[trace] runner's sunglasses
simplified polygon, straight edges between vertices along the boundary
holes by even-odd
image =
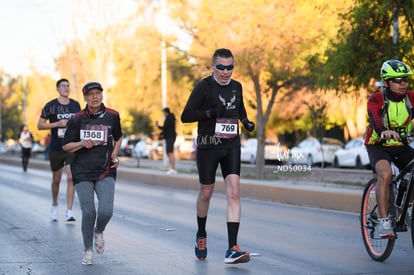
[[[221,71],[224,71],[226,69],[229,71],[233,70],[234,66],[235,65],[228,65],[226,66],[221,64],[217,64],[216,66],[215,64],[215,68]]]
[[[401,78],[395,78],[389,79],[394,83],[398,83],[398,84],[403,82],[408,83],[408,77],[403,77]]]

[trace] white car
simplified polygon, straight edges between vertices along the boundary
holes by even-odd
[[[135,153],[134,146],[135,148],[136,143],[140,141],[141,139],[136,137],[133,135],[127,137],[123,137],[120,149],[118,153],[120,157],[121,156],[133,157]]]
[[[34,143],[33,143],[31,152],[34,153],[43,153],[45,151],[45,147],[41,145],[37,142],[36,142]]]
[[[150,149],[151,149],[151,146],[149,146],[146,140],[142,139],[136,143],[133,149],[133,156],[139,158],[148,158]]]
[[[322,145],[319,140],[313,137],[309,137],[301,142],[296,146],[289,150],[289,157],[288,164],[304,164],[308,165],[323,164],[332,164],[334,160],[334,155],[337,150],[342,148],[343,144],[340,140],[331,138],[322,138]]]
[[[174,144],[174,152],[176,156],[176,159],[182,159],[195,160],[196,150],[196,137],[190,136],[191,135],[187,135],[185,136],[177,136],[176,140]]]
[[[257,149],[258,143],[257,138],[249,138],[246,142],[242,144],[241,149],[241,161],[249,163],[254,164],[256,163]],[[270,140],[265,140],[265,150],[264,154],[265,162],[282,162],[284,154],[282,153],[282,149],[279,145],[274,142]]]
[[[149,149],[148,155],[148,159],[155,160],[162,160],[164,157],[164,141],[162,140],[154,140],[149,144],[147,144],[147,145]]]
[[[351,167],[360,169],[370,167],[370,162],[369,158],[363,138],[356,138],[352,139],[346,144],[344,149],[340,149],[335,152],[334,161],[334,167]]]

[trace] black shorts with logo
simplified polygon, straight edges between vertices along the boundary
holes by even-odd
[[[199,180],[201,184],[206,184],[206,185],[215,183],[216,172],[219,164],[220,164],[222,174],[224,179],[227,175],[233,174],[240,175],[241,164],[240,157],[240,146],[232,146],[227,148],[213,149],[197,148],[196,159],[199,176]]]

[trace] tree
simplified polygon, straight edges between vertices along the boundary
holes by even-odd
[[[180,3],[187,7],[178,6],[177,16],[182,18],[182,28],[187,30],[191,35],[193,42],[189,51],[199,69],[200,78],[208,73],[210,67],[212,51],[217,48],[225,47],[231,49],[235,56],[235,78],[240,79],[243,83],[250,116],[255,111],[256,133],[258,140],[257,163],[257,178],[264,178],[264,144],[266,133],[266,125],[272,112],[276,110],[274,104],[278,93],[295,88],[296,80],[305,78],[309,73],[306,67],[306,57],[324,50],[323,41],[327,41],[328,23],[336,22],[336,17],[332,15],[329,4],[333,1],[296,1],[242,0],[233,5],[228,1],[221,1],[211,5],[211,1],[200,1],[195,6],[191,6],[192,1]],[[344,1],[337,1],[338,6],[345,6]],[[187,14],[182,14],[184,10],[191,11]],[[324,20],[324,24],[320,24],[320,20]],[[233,7],[229,13],[229,6]]]
[[[23,120],[21,115],[22,105],[22,94],[24,93],[18,91],[19,87],[17,79],[4,72],[0,71],[0,137],[0,142],[10,138],[14,140],[20,132],[20,126]]]
[[[104,101],[120,112],[124,134],[137,134],[137,131],[147,132],[146,126],[141,129],[136,126],[141,125],[136,119],[136,114],[147,115],[150,122],[162,118],[161,89],[161,62],[160,57],[162,36],[157,26],[157,19],[160,12],[156,2],[136,2],[137,10],[133,16],[115,24],[106,23],[93,25],[90,33],[87,33],[85,39],[76,38],[68,44],[65,50],[57,60],[57,65],[62,75],[71,79],[73,97],[83,102],[80,90],[86,81],[93,79],[101,81],[104,86]],[[174,43],[177,38],[173,35],[168,35],[164,37],[167,43],[168,57],[168,104],[171,110],[178,113],[183,108],[184,100],[187,96],[186,91],[190,91],[193,75],[191,71],[192,67],[185,53],[178,51]],[[80,30],[82,19],[86,20],[87,16],[83,13],[76,16],[74,30]],[[113,8],[112,5],[98,5],[97,9],[103,13]],[[191,132],[191,129],[184,129],[181,123],[177,123],[177,132]],[[95,23],[100,21],[99,13],[94,13],[90,16]],[[91,1],[78,3],[80,5],[91,5]]]
[[[329,49],[322,55],[315,55],[308,60],[317,86],[323,89],[337,89],[339,97],[343,99],[340,106],[346,120],[346,129],[351,137],[363,136],[366,126],[366,102],[369,91],[374,91],[374,82],[380,78],[379,71],[383,62],[388,59],[399,58],[414,66],[413,58],[414,32],[412,21],[414,10],[413,1],[384,1],[376,2],[365,0],[358,0],[345,13],[341,14],[342,24],[335,39],[331,40]],[[397,16],[399,23],[398,34],[393,27],[393,16]],[[399,39],[395,40],[397,33]]]
[[[138,111],[131,111],[131,116],[133,117],[134,123],[132,126],[133,127],[130,131],[130,133],[140,133],[145,136],[152,136],[153,127],[152,122],[151,122],[147,113],[143,113]]]
[[[334,88],[341,87],[341,91],[357,91],[361,88],[367,88],[372,87],[374,80],[379,78],[379,70],[383,62],[388,59],[398,58],[414,66],[414,53],[413,49],[414,43],[414,32],[412,20],[414,13],[414,5],[413,1],[382,1],[356,0],[354,5],[347,12],[342,14],[342,25],[338,32],[336,39],[331,41],[331,45],[324,55],[314,57],[310,62],[316,77],[318,85],[322,87]],[[393,39],[393,15],[394,7],[399,19],[399,31],[397,45]]]

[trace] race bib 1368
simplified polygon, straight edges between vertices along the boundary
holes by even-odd
[[[80,139],[83,140],[90,140],[94,141],[96,145],[107,145],[108,143],[108,132],[110,127],[106,125],[83,125],[81,126],[80,135]]]

